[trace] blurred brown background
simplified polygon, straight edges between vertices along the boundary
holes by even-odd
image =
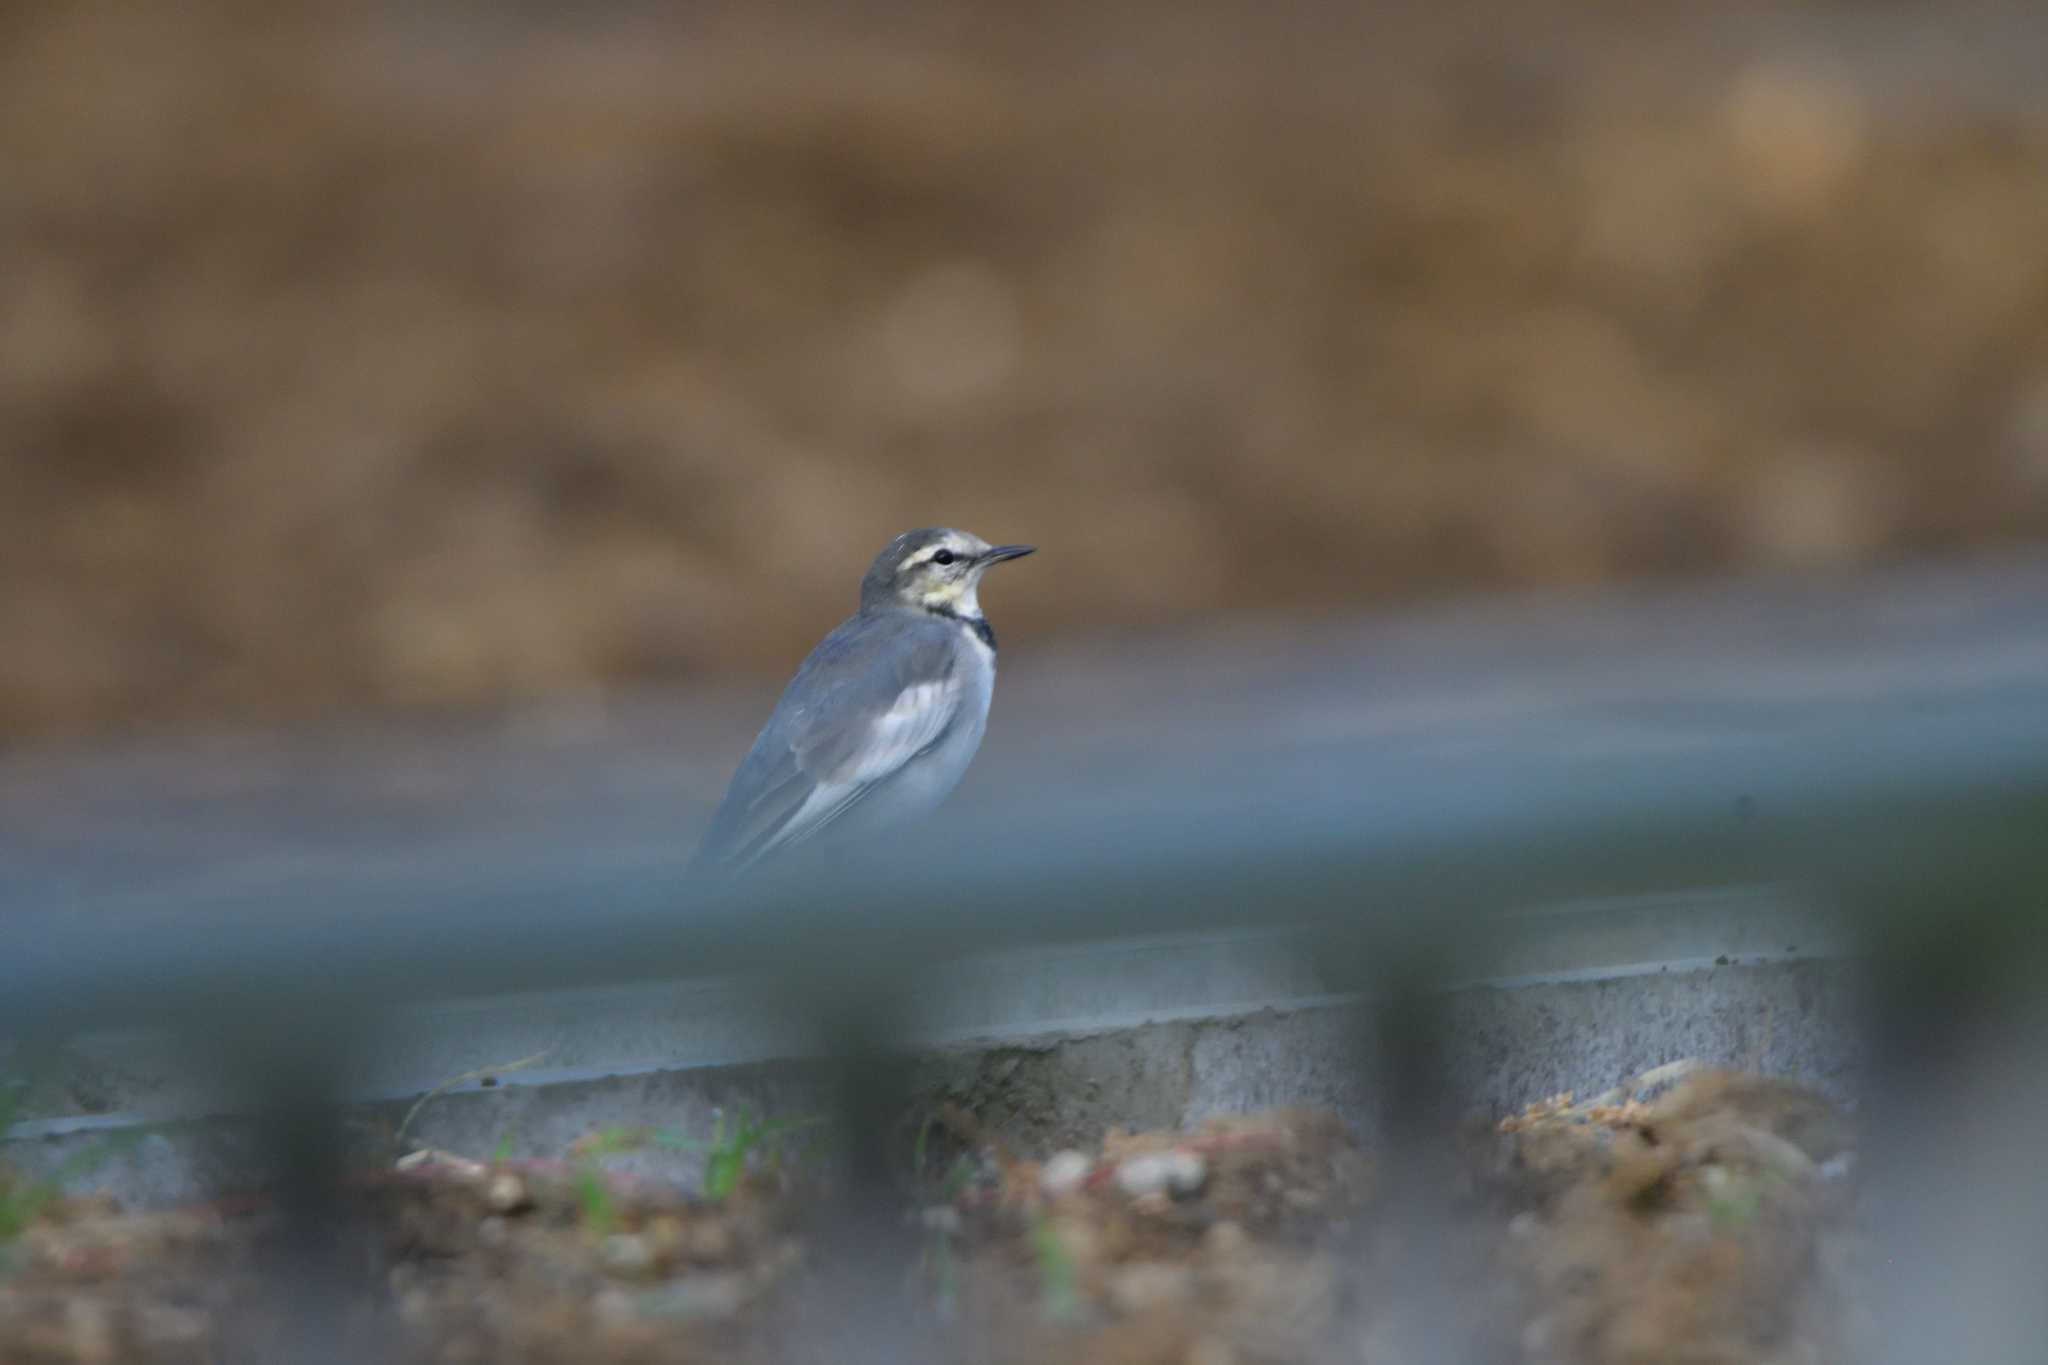
[[[1029,6],[458,3],[320,7],[74,0],[0,10],[0,742],[180,724],[291,720],[359,707],[463,707],[748,670],[781,674],[845,608],[865,559],[896,530],[937,521],[1047,547],[989,599],[1010,639],[1182,620],[1221,609],[1315,610],[1467,589],[1878,560],[2006,543],[2048,531],[2048,107],[2041,21],[2024,8],[1471,1],[1454,7]]]

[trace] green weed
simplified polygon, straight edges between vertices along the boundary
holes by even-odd
[[[1030,1232],[1031,1247],[1040,1274],[1042,1293],[1042,1313],[1052,1321],[1071,1321],[1080,1315],[1082,1307],[1078,1286],[1078,1273],[1075,1263],[1049,1220],[1040,1216],[1032,1224]]]
[[[616,1203],[603,1171],[591,1160],[577,1167],[573,1180],[582,1224],[593,1236],[602,1238],[612,1232],[618,1223]]]

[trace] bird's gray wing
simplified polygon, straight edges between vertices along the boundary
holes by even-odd
[[[827,637],[803,664],[735,775],[697,855],[698,864],[739,870],[764,856],[817,835],[855,807],[862,798],[943,737],[959,713],[965,685],[958,663],[956,632],[942,622],[906,615],[852,618]]]

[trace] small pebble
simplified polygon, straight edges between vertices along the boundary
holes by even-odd
[[[1128,1158],[1118,1166],[1116,1177],[1119,1188],[1134,1199],[1158,1193],[1186,1195],[1199,1190],[1206,1181],[1207,1171],[1206,1162],[1199,1153],[1178,1149],[1166,1152],[1144,1153]]]
[[[1085,1153],[1071,1149],[1058,1152],[1046,1162],[1041,1173],[1040,1183],[1043,1193],[1050,1198],[1059,1198],[1078,1189],[1085,1183],[1093,1168],[1093,1162]]]
[[[525,1184],[519,1176],[510,1172],[499,1172],[490,1178],[486,1191],[486,1204],[498,1213],[511,1213],[527,1207],[530,1201]]]
[[[1208,1173],[1206,1159],[1194,1151],[1178,1150],[1170,1154],[1169,1179],[1169,1190],[1176,1195],[1188,1195],[1198,1192],[1206,1182]]]
[[[506,1244],[509,1239],[509,1228],[504,1216],[492,1215],[480,1220],[477,1229],[477,1239],[479,1244],[487,1248],[498,1248]]]
[[[398,1159],[393,1168],[399,1171],[429,1170],[465,1181],[482,1181],[488,1177],[491,1168],[479,1161],[431,1148],[423,1148],[410,1153]]]

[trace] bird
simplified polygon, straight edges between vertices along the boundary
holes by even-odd
[[[700,875],[735,877],[764,859],[829,835],[835,840],[901,824],[931,811],[959,784],[983,739],[995,680],[996,637],[977,595],[983,574],[996,564],[1033,553],[1036,546],[994,545],[962,530],[929,526],[899,534],[877,554],[861,580],[858,611],[828,634],[801,664],[734,774],[690,865]]]

